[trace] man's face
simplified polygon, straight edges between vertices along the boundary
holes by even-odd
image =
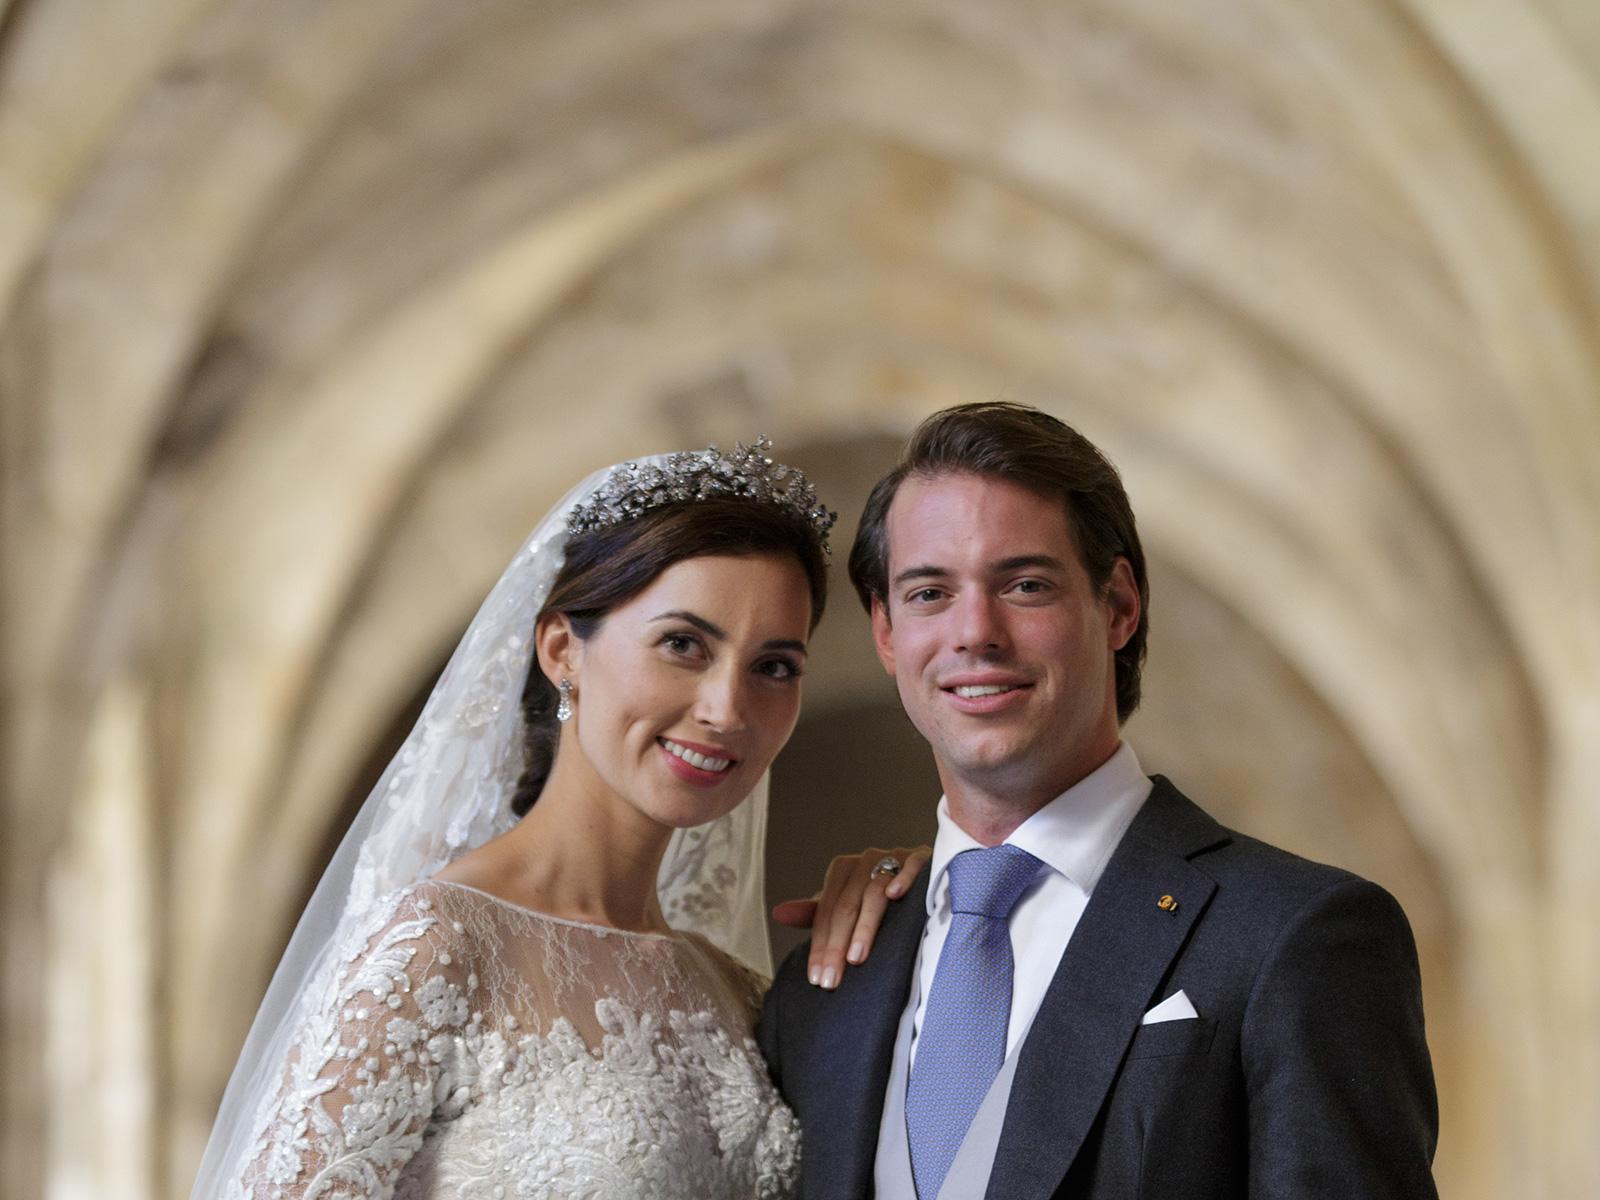
[[[1129,564],[1119,558],[1104,594],[1097,594],[1082,564],[1063,504],[1007,481],[965,474],[907,478],[899,488],[887,518],[889,558],[887,606],[873,605],[874,643],[910,718],[934,750],[943,785],[953,804],[969,791],[1022,804],[1042,804],[1106,761],[1118,744],[1113,656],[1138,626],[1139,600]]]

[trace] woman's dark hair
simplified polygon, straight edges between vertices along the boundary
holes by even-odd
[[[663,506],[630,521],[573,536],[567,544],[564,563],[540,614],[565,614],[576,637],[585,641],[597,632],[607,614],[645,590],[659,575],[678,562],[701,556],[791,555],[803,568],[810,590],[812,631],[824,612],[827,590],[827,567],[819,535],[804,515],[778,505],[748,500],[716,498]],[[510,803],[516,816],[526,815],[540,794],[551,770],[560,734],[555,714],[558,697],[556,686],[544,675],[535,656],[530,666],[522,697],[526,764]]]
[[[869,613],[875,599],[887,605],[888,541],[886,518],[899,486],[908,476],[933,477],[961,473],[1006,480],[1063,503],[1082,563],[1094,588],[1103,595],[1117,558],[1128,560],[1142,605],[1136,629],[1115,656],[1116,698],[1119,723],[1126,720],[1138,706],[1148,630],[1149,595],[1145,561],[1131,508],[1117,470],[1093,444],[1068,425],[1040,410],[1012,403],[996,402],[960,405],[932,414],[916,428],[899,463],[875,485],[865,506],[849,559],[849,576]]]

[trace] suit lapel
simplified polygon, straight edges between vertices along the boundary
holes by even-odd
[[[1215,882],[1187,858],[1229,835],[1160,776],[1153,791],[1114,853],[1075,930],[1021,1051],[987,1193],[988,1197],[1023,1200],[1052,1196],[1059,1186],[1103,1104],[1130,1041],[1155,990],[1215,890]],[[1170,894],[1177,906],[1163,909],[1158,901]]]
[[[871,1195],[877,1140],[899,1023],[910,992],[912,976],[926,920],[927,871],[922,872],[905,897],[890,904],[866,964],[848,968],[837,992],[813,998],[822,1006],[816,1046],[838,1048],[842,1053],[830,1056],[825,1085],[829,1111],[822,1120],[809,1120],[805,1128],[803,1193],[808,1196],[862,1196]]]

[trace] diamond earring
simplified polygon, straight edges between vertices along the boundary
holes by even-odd
[[[559,697],[555,715],[558,722],[565,723],[569,721],[573,715],[572,697],[573,693],[573,686],[570,679],[563,678],[558,685]]]

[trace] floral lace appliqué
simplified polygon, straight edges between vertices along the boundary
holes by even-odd
[[[248,1171],[229,1196],[284,1200],[434,1200],[656,1200],[790,1195],[798,1173],[799,1128],[771,1086],[750,1030],[749,981],[738,968],[695,940],[631,935],[540,917],[462,888],[425,884],[405,893],[391,920],[352,965],[331,1010],[308,1020]]]

